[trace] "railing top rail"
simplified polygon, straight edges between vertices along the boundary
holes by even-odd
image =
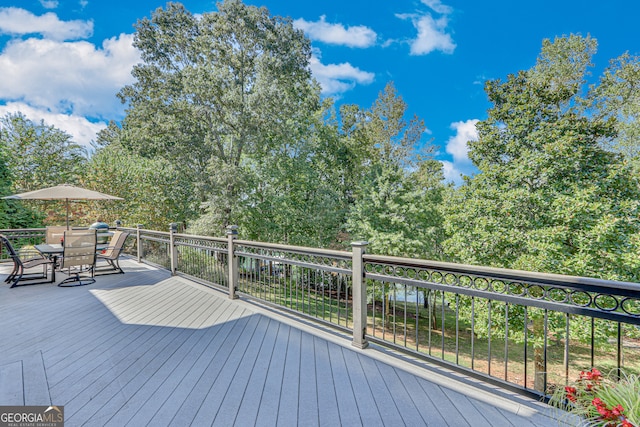
[[[182,233],[175,233],[174,236],[178,238],[191,239],[198,239],[226,243],[228,239],[217,237],[207,236],[190,234]],[[170,232],[166,231],[162,231],[146,229],[141,228],[140,231],[144,233],[159,235],[164,235],[169,236]],[[138,229],[130,227],[119,227],[120,229],[133,232],[135,234]]]
[[[134,234],[137,232],[137,228],[133,227],[130,227],[120,226],[115,228],[119,229],[117,230],[127,231]]]
[[[257,248],[285,251],[303,254],[325,256],[343,259],[352,259],[352,252],[315,248],[269,243],[241,240],[236,240],[235,244]]]
[[[7,233],[26,232],[32,232],[30,231],[37,232],[44,231],[47,229],[45,228],[21,228],[19,229],[0,229],[0,233]]]
[[[389,265],[420,268],[436,270],[447,273],[463,274],[478,277],[483,277],[495,279],[502,279],[511,281],[533,283],[543,285],[549,285],[580,288],[588,287],[601,289],[606,288],[616,291],[625,291],[640,294],[640,284],[636,283],[608,280],[594,278],[545,273],[481,266],[436,261],[366,254],[363,257],[364,262],[372,262]]]
[[[170,234],[169,232],[156,230],[144,229],[140,228],[140,232],[144,234],[144,233],[154,235],[160,235],[169,236]],[[122,226],[117,229],[130,232],[136,234],[138,230],[137,228],[127,227],[122,227]]]
[[[174,236],[178,238],[191,239],[198,239],[202,240],[213,241],[223,243],[227,243],[227,239],[226,238],[207,236],[189,234],[179,233],[175,233]]]

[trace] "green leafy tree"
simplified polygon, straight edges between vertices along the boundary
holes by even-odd
[[[124,201],[103,201],[85,204],[85,216],[111,223],[121,219],[126,226],[133,227],[137,224],[141,224],[150,229],[167,230],[170,223],[175,222],[185,224],[187,219],[194,215],[190,210],[194,203],[193,184],[170,162],[161,158],[149,159],[129,153],[115,144],[97,151],[91,159],[87,174],[82,181],[86,187],[122,197]]]
[[[179,3],[168,3],[165,9],[157,9],[150,18],[137,22],[134,44],[141,52],[143,62],[133,68],[134,83],[122,89],[118,96],[129,105],[122,129],[118,131],[123,146],[145,157],[163,157],[195,180],[199,201],[205,209],[203,217],[193,225],[195,231],[218,235],[223,227],[238,220],[251,175],[248,163],[281,145],[296,141],[307,127],[309,115],[319,108],[319,87],[312,81],[309,69],[310,44],[301,31],[294,29],[289,19],[269,15],[268,9],[247,6],[238,0],[226,0],[218,5],[218,11],[195,17]]]
[[[6,149],[6,160],[13,177],[13,187],[18,192],[23,192],[64,183],[76,183],[87,161],[87,149],[74,142],[69,134],[44,122],[36,123],[28,119],[21,112],[4,116],[0,121],[0,141]]]
[[[266,155],[255,159],[251,164],[251,169],[254,173],[250,185],[252,191],[248,193],[240,222],[242,233],[253,239],[299,245],[321,247],[339,247],[347,204],[343,196],[342,169],[343,142],[333,123],[325,123],[323,115],[319,112],[315,117],[315,122],[303,136],[274,148]]]
[[[598,113],[615,119],[615,128],[618,136],[612,141],[613,148],[620,152],[633,162],[636,170],[640,170],[640,57],[626,53],[612,60],[602,76],[598,85],[594,87],[591,95],[598,108]]]
[[[10,188],[9,193],[25,192],[64,183],[76,184],[85,167],[88,155],[86,149],[73,141],[69,134],[44,122],[36,123],[28,119],[21,113],[10,113],[0,119],[0,145],[4,151],[4,163],[10,180],[5,181],[5,188]],[[29,226],[40,225],[42,220],[48,223],[60,222],[64,216],[58,208],[47,209],[57,202],[29,202],[29,206],[22,206],[22,202],[13,201],[5,204],[12,218],[13,226]]]
[[[505,82],[487,81],[486,90],[492,105],[487,120],[477,123],[479,139],[470,143],[469,156],[481,172],[462,185],[447,205],[447,225],[452,237],[445,243],[450,254],[460,261],[494,266],[623,280],[637,280],[638,261],[633,261],[638,250],[637,244],[639,187],[628,165],[620,155],[605,149],[617,136],[615,119],[592,114],[594,104],[581,95],[590,61],[596,49],[596,41],[588,37],[571,36],[543,42],[542,52],[535,67],[509,76]]]
[[[506,81],[496,80],[487,82],[485,88],[492,106],[487,119],[477,124],[479,139],[469,143],[469,156],[481,172],[466,181],[445,203],[446,225],[449,237],[443,245],[450,256],[465,263],[637,282],[640,264],[638,208],[640,200],[639,184],[628,162],[619,154],[606,148],[616,145],[618,118],[611,115],[599,114],[607,100],[598,96],[597,86],[586,91],[586,76],[598,43],[591,37],[572,36],[543,41],[542,52],[533,68],[507,77]],[[541,344],[542,310],[531,310],[529,314],[533,324],[531,342],[535,342],[536,388],[541,390],[543,365]],[[558,338],[564,336],[563,319],[550,316],[549,327]],[[522,313],[511,312],[508,317],[514,330],[523,330]],[[496,333],[504,326],[504,317],[497,309],[491,322]],[[572,336],[586,338],[587,334],[580,322],[572,322]],[[486,323],[488,312],[477,309],[475,313],[476,326]],[[463,305],[471,302],[461,298]],[[606,332],[599,335],[606,338]]]
[[[423,121],[416,117],[407,122],[405,117],[407,106],[390,82],[369,111],[362,113],[350,110],[344,125],[355,128],[349,136],[361,146],[354,157],[357,162],[353,167],[361,174],[351,174],[359,180],[353,196],[354,200],[347,217],[347,228],[352,236],[370,241],[369,250],[374,253],[435,259],[441,258],[442,218],[438,210],[444,188],[442,181],[443,177],[440,163],[428,158],[421,158],[416,152],[425,129]]]
[[[8,199],[2,199],[1,197],[7,196],[13,193],[12,186],[12,179],[11,172],[7,164],[5,152],[5,146],[0,145],[0,229],[29,228],[41,225],[42,218],[37,212],[22,205],[19,201]]]

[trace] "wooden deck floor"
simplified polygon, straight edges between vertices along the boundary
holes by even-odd
[[[59,288],[53,284],[12,288],[0,284],[0,405],[64,405],[66,425],[161,426],[213,425],[262,426],[555,426],[561,424],[553,418],[557,412],[540,403],[506,393],[428,365],[403,358],[381,348],[354,349],[345,338],[302,321],[273,312],[246,301],[228,299],[224,294],[180,277],[170,277],[167,272],[125,260],[126,275],[100,276],[95,284],[76,288]]]

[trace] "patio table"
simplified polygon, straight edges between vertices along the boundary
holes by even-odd
[[[39,244],[34,246],[36,250],[44,256],[53,260],[52,271],[52,282],[55,282],[55,273],[58,263],[58,257],[63,254],[63,248],[61,244]]]

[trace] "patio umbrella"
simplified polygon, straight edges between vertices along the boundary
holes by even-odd
[[[82,188],[67,184],[62,184],[56,186],[41,189],[24,193],[3,197],[3,199],[17,199],[24,200],[28,199],[37,200],[65,200],[66,204],[66,225],[69,230],[69,200],[123,200],[122,198],[95,191]]]

